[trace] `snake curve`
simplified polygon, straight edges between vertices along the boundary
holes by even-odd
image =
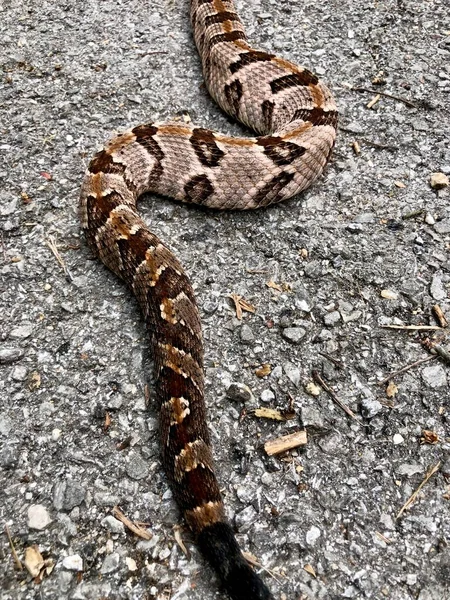
[[[88,245],[107,267],[126,282],[137,298],[149,333],[155,364],[155,397],[159,407],[162,460],[176,500],[187,523],[196,537],[200,550],[216,571],[224,588],[232,600],[268,600],[273,598],[265,584],[243,558],[231,526],[227,521],[215,472],[205,413],[202,340],[200,319],[192,287],[178,259],[148,228],[137,212],[136,201],[145,191],[168,196],[176,200],[218,209],[253,209],[269,205],[291,197],[308,187],[321,175],[334,146],[338,114],[329,89],[310,71],[269,53],[254,49],[248,44],[244,29],[231,0],[191,0],[191,20],[195,41],[201,58],[205,81],[211,96],[223,110],[256,132],[257,137],[245,138],[231,137],[180,122],[152,123],[135,127],[115,137],[90,162],[83,182],[80,200],[80,218]]]

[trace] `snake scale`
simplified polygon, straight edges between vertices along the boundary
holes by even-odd
[[[180,122],[152,123],[135,127],[115,137],[90,162],[83,183],[80,202],[81,223],[89,246],[108,268],[125,281],[137,298],[149,333],[155,364],[155,396],[160,412],[160,432],[163,464],[183,516],[196,537],[200,550],[216,571],[225,590],[233,600],[266,600],[273,598],[266,586],[242,556],[232,528],[227,521],[215,473],[205,411],[201,323],[192,287],[178,259],[148,228],[137,212],[137,199],[145,192],[160,194],[181,201],[218,209],[251,209],[266,206],[291,197],[307,187],[321,175],[334,145],[337,122],[336,106],[329,90],[313,73],[288,61],[250,46],[232,0],[191,0],[190,14],[195,41],[201,58],[206,85],[212,97],[224,111],[254,130],[258,137],[231,137]]]

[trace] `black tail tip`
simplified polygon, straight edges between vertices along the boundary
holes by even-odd
[[[219,522],[205,528],[198,536],[198,544],[202,553],[219,575],[224,588],[232,600],[273,600],[273,596],[261,579],[249,565],[244,558],[235,538],[233,531],[228,523]]]

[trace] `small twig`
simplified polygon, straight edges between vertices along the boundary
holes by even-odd
[[[328,354],[323,352],[319,352],[319,354],[334,364],[337,368],[342,369],[344,369],[344,364],[341,360],[337,359],[332,356]]]
[[[435,317],[439,324],[442,328],[446,328],[448,326],[448,322],[441,308],[438,304],[432,306],[432,311]]]
[[[274,572],[268,569],[261,564],[256,560],[254,558],[251,554],[246,552],[242,552],[243,555],[247,562],[252,566],[260,568],[268,574],[279,583],[281,584],[282,582],[274,573]]]
[[[15,550],[14,544],[10,533],[8,525],[5,522],[4,528],[10,545],[11,551],[12,556],[16,565],[17,569],[21,571],[23,568],[22,564]]]
[[[382,325],[381,328],[386,329],[404,330],[413,331],[418,331],[437,330],[441,330],[441,327],[437,326],[417,325]]]
[[[412,108],[418,108],[418,106],[412,102],[402,97],[397,96],[384,92],[377,90],[372,90],[368,88],[362,87],[353,87],[352,90],[355,91],[359,91],[366,92],[383,96],[394,100],[399,101]]]
[[[317,370],[313,370],[312,375],[313,379],[327,392],[335,403],[349,416],[358,422],[358,420],[356,416],[351,409],[340,400],[330,386],[324,381],[320,375]]]
[[[307,444],[307,434],[306,430],[301,430],[296,432],[282,436],[278,438],[267,441],[264,445],[264,449],[269,456],[272,456],[298,447]]]
[[[406,220],[411,219],[422,215],[426,212],[425,211],[424,209],[418,209],[411,212],[402,215],[402,220]]]
[[[399,519],[402,514],[414,503],[418,495],[423,487],[429,480],[440,468],[441,462],[439,462],[428,471],[423,481],[419,485],[418,487],[413,493],[397,514],[396,519]]]
[[[434,350],[438,356],[447,362],[450,363],[450,352],[441,346],[437,344],[436,344],[431,347],[431,350]]]
[[[375,533],[379,539],[388,544],[392,543],[392,540],[384,536],[384,535],[377,531],[375,531]]]
[[[46,239],[46,243],[49,248],[55,257],[58,263],[63,270],[68,280],[71,281],[73,280],[72,276],[69,271],[67,267],[58,250],[55,238],[50,235]]]
[[[143,539],[148,540],[152,539],[153,535],[138,525],[134,523],[124,515],[118,506],[114,506],[112,510],[114,517],[121,521],[126,527],[135,533],[135,534]]]
[[[6,248],[4,240],[4,235],[2,230],[1,235],[1,244],[3,256],[3,259],[6,264],[7,261],[7,257]]]
[[[360,139],[370,146],[374,147],[375,148],[388,150],[393,151],[398,151],[400,147],[396,146],[389,145],[378,143],[380,142],[375,142],[364,137]]]
[[[436,359],[436,356],[427,356],[403,367],[400,369],[391,373],[386,377],[382,380],[377,383],[381,386],[386,383],[390,380],[399,375],[423,363]]]

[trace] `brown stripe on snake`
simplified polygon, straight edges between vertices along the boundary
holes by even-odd
[[[136,204],[139,196],[146,192],[167,195],[177,200],[213,208],[246,210],[269,205],[293,196],[308,187],[321,175],[334,145],[337,122],[336,106],[328,88],[310,71],[269,53],[251,48],[231,0],[191,0],[191,20],[207,86],[211,95],[225,111],[253,129],[260,137],[236,138],[178,122],[142,124],[116,137],[92,159],[84,179],[80,200],[80,218],[88,244],[105,265],[125,281],[135,294],[143,313],[154,357],[154,399],[159,409],[162,461],[175,497],[187,523],[196,535],[200,550],[216,571],[225,590],[233,600],[268,600],[273,598],[266,586],[244,559],[226,517],[214,468],[204,398],[203,353],[200,318],[192,287],[178,259],[148,228],[137,212]]]

